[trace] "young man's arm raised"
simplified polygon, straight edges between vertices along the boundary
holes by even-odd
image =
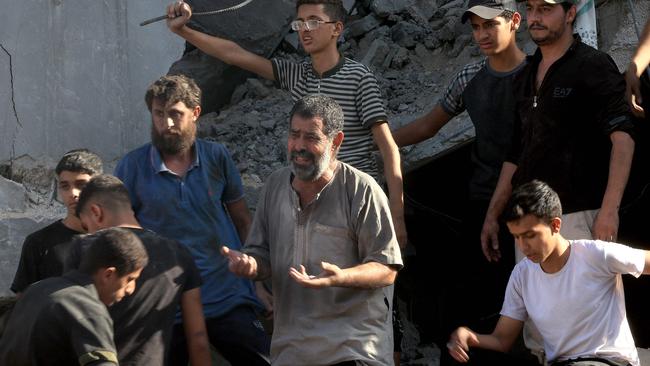
[[[248,71],[255,73],[269,80],[274,80],[273,68],[270,60],[255,54],[244,49],[236,43],[228,40],[206,34],[192,29],[186,26],[192,14],[190,6],[186,3],[181,1],[170,4],[167,8],[167,13],[168,17],[167,24],[170,30],[183,38],[207,54],[212,56],[228,64],[237,66]]]

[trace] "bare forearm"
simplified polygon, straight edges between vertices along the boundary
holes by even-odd
[[[436,105],[429,113],[402,127],[393,132],[393,137],[398,147],[407,146],[421,142],[434,136],[451,118],[440,105]]]
[[[630,172],[634,151],[635,145],[634,141],[629,134],[619,131],[611,133],[612,147],[610,156],[609,173],[607,187],[602,201],[601,210],[610,211],[618,211],[626,187]]]
[[[235,42],[196,31],[186,26],[184,26],[174,32],[207,54],[216,58],[227,64],[234,65],[257,74],[267,79],[274,80],[272,66],[270,60],[258,55],[244,49]]]
[[[403,219],[404,215],[403,181],[402,177],[400,156],[396,145],[393,145],[394,148],[386,149],[385,154],[383,154],[384,162],[384,176],[385,178],[389,196],[389,203],[393,219]]]
[[[640,76],[650,63],[650,21],[648,21],[645,26],[643,33],[639,42],[639,46],[636,51],[632,58],[631,62],[635,64],[637,68],[637,76]]]
[[[185,292],[184,292],[181,298],[181,307],[184,327],[191,364],[199,366],[211,366],[211,357],[207,332],[204,319],[199,287]]]
[[[358,288],[367,289],[371,289],[384,287],[393,284],[397,275],[397,270],[387,265],[376,262],[368,262],[354,267],[343,269],[341,278],[337,282],[331,285],[338,287]]]
[[[500,174],[497,185],[492,197],[487,211],[486,218],[497,220],[504,209],[510,197],[512,190],[511,180],[517,168],[515,164],[508,162],[504,162]]]

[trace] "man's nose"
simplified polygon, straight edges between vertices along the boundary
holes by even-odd
[[[170,117],[167,117],[166,120],[167,125],[168,129],[169,127],[173,127],[175,124],[174,120]]]
[[[74,198],[78,198],[80,194],[81,190],[80,188],[72,188],[72,194]]]
[[[132,284],[128,285],[126,291],[125,291],[128,296],[129,294],[129,296],[133,294],[136,288],[135,280]]]

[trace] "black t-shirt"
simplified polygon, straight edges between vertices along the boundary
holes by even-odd
[[[45,279],[27,288],[15,306],[7,325],[6,332],[0,341],[0,365],[25,366],[40,365],[95,365],[98,360],[110,364],[118,364],[113,337],[113,323],[105,305],[100,301],[95,287],[90,276],[76,271],[72,271],[62,276]]]
[[[24,242],[19,263],[14,280],[11,286],[11,290],[15,293],[22,292],[31,284],[46,278],[61,276],[63,273],[64,257],[62,252],[54,249],[58,245],[69,242],[74,236],[80,233],[65,226],[60,219],[59,220],[27,236]]]
[[[610,134],[615,131],[632,132],[633,126],[629,118],[629,108],[624,98],[625,82],[611,56],[583,44],[578,37],[568,51],[548,69],[540,88],[536,89],[536,75],[542,56],[539,50],[532,56],[528,56],[528,63],[515,79],[514,84],[517,97],[518,120],[516,120],[511,153],[507,160],[519,165],[511,182],[515,187],[534,179],[545,181],[558,193],[565,213],[594,209],[600,207],[608,180],[611,147]]]
[[[202,286],[202,282],[200,274],[190,253],[184,247],[174,240],[162,237],[149,230],[128,228],[141,239],[149,257],[149,262],[136,282],[136,291],[108,309],[114,322],[115,339],[120,365],[146,365],[151,366],[164,365],[166,350],[170,343],[171,333],[183,292]],[[74,241],[70,246],[66,268],[77,268],[84,248],[80,248],[81,241]]]

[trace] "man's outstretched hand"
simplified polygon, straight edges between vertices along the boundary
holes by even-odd
[[[228,259],[229,263],[229,270],[236,275],[242,277],[253,279],[257,278],[257,262],[255,258],[246,254],[240,252],[229,248],[223,245],[221,249],[221,254]]]
[[[321,262],[321,266],[323,270],[318,276],[308,275],[304,266],[301,264],[299,270],[292,267],[289,271],[289,276],[295,280],[299,284],[304,287],[311,288],[322,288],[342,285],[344,282],[345,275],[343,270],[339,267],[333,264],[325,262]]]

